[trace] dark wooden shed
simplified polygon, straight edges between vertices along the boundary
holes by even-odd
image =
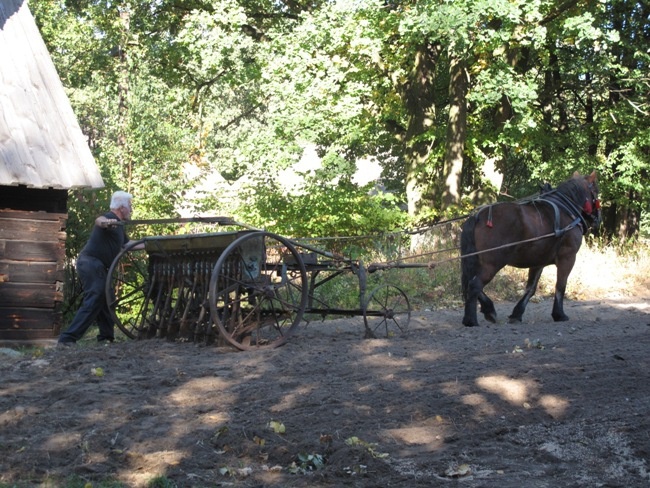
[[[61,330],[61,311],[65,256],[65,232],[68,190],[78,188],[103,188],[103,181],[50,56],[25,0],[1,0],[0,5],[0,344],[39,343],[54,339]]]

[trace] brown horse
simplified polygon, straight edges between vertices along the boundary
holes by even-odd
[[[463,322],[464,326],[477,326],[477,300],[487,321],[496,322],[496,311],[492,301],[482,290],[505,265],[529,269],[525,293],[514,308],[509,318],[511,322],[520,322],[528,302],[535,292],[544,267],[554,263],[558,269],[552,316],[555,321],[569,320],[563,309],[563,301],[568,277],[575,263],[577,253],[581,245],[583,236],[600,225],[600,208],[595,170],[589,176],[582,176],[576,172],[572,178],[557,187],[536,197],[516,202],[497,203],[477,209],[462,226],[461,240],[462,286],[465,308]]]

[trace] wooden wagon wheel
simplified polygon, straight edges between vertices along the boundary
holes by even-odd
[[[239,238],[226,248],[215,265],[210,279],[209,296],[211,318],[221,335],[228,343],[241,350],[279,346],[285,343],[294,331],[301,320],[306,307],[308,290],[306,269],[300,254],[289,240],[274,234],[260,231],[247,234]]]
[[[393,285],[381,285],[373,290],[370,294],[363,309],[363,315],[366,332],[366,338],[376,338],[379,331],[384,337],[392,337],[396,335],[404,335],[407,333],[411,315],[411,310],[410,303],[406,294],[399,288]]]
[[[120,252],[111,265],[108,271],[105,291],[110,313],[115,323],[127,337],[134,339],[143,337],[151,325],[151,316],[156,297],[151,296],[153,288],[151,284],[148,267],[148,259],[147,254],[143,249],[137,250],[132,249],[145,241],[140,240],[131,242]]]

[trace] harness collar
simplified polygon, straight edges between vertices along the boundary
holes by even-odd
[[[554,208],[555,214],[555,232],[558,237],[565,232],[569,228],[560,229],[559,221],[560,217],[559,213],[560,209],[566,212],[574,222],[568,227],[572,228],[579,224],[581,228],[584,236],[590,231],[591,226],[587,219],[597,219],[598,215],[594,216],[594,212],[600,210],[600,202],[595,196],[593,190],[593,184],[589,184],[589,188],[591,195],[591,200],[587,196],[581,208],[566,195],[554,189],[532,200],[533,202],[540,201],[549,204]]]

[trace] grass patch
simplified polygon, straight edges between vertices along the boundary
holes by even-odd
[[[164,476],[158,476],[147,483],[147,488],[177,488],[176,484],[168,478]]]
[[[569,279],[567,290],[567,296],[571,299],[581,300],[592,299],[614,299],[631,296],[648,296],[650,288],[650,245],[646,242],[641,242],[631,245],[604,244],[595,241],[583,246],[578,254],[575,266]],[[554,287],[554,273],[552,285]]]

